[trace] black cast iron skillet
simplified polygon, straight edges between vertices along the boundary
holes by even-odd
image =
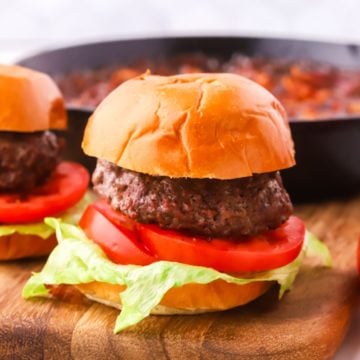
[[[62,74],[75,70],[96,68],[104,65],[117,64],[128,64],[140,58],[160,58],[186,52],[203,52],[207,54],[228,57],[236,51],[248,55],[292,59],[309,59],[321,61],[344,68],[360,68],[360,46],[296,40],[264,38],[234,37],[172,37],[170,38],[156,38],[123,40],[88,44],[48,51],[21,60],[19,64],[51,74]],[[297,167],[283,171],[282,175],[286,186],[295,201],[311,201],[336,197],[344,197],[360,193],[360,117],[315,120],[313,121],[292,120],[290,124],[296,148]],[[83,129],[92,109],[69,107],[70,127],[68,136],[66,157],[83,163],[92,171],[95,161],[83,155],[80,146]]]

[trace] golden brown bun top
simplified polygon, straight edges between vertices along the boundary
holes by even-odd
[[[268,91],[254,82],[238,75],[237,74],[191,74],[171,76],[153,76],[147,74],[125,82],[113,91],[99,106],[89,120],[83,140],[83,148],[86,154],[110,161],[121,167],[143,173],[173,177],[230,179],[250,176],[255,173],[270,172],[295,165],[293,145],[285,111],[277,99]]]
[[[25,132],[42,131],[50,129],[65,129],[67,125],[67,117],[63,98],[58,88],[51,78],[46,74],[18,66],[12,66],[0,65],[0,131],[12,131]]]

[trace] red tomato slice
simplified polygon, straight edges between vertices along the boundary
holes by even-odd
[[[89,173],[82,165],[71,162],[61,162],[57,167],[49,180],[44,184],[34,189],[31,194],[24,196],[15,193],[7,194],[0,194],[0,223],[12,224],[21,223],[34,222],[42,220],[45,216],[51,216],[62,212],[74,205],[82,198],[88,188],[89,180]]]
[[[214,239],[210,241],[200,237],[192,237],[184,235],[178,232],[162,229],[155,225],[148,225],[136,223],[119,213],[114,211],[105,202],[97,202],[89,207],[80,223],[88,237],[101,246],[110,259],[116,263],[144,265],[160,260],[165,260],[214,268],[220,271],[229,272],[245,272],[269,270],[283,266],[294,260],[302,249],[305,233],[305,224],[298,218],[293,216],[277,229],[258,236],[242,238],[240,242],[223,239]]]
[[[120,229],[126,228],[127,229],[135,231],[136,229],[137,223],[121,213],[117,211],[115,211],[110,207],[106,201],[102,200],[99,200],[92,204],[96,210],[97,210],[107,218],[116,226]]]
[[[295,259],[301,250],[303,244],[305,233],[305,225],[299,218],[292,216],[289,220],[275,230],[259,235],[251,237],[247,237],[237,242],[224,239],[213,239],[210,241],[202,238],[185,236],[175,231],[164,230],[155,225],[146,225],[138,224],[138,230],[142,241],[147,245],[151,252],[155,253],[160,259],[201,266],[205,266],[226,272],[244,272],[261,271],[273,269],[286,265]]]
[[[84,213],[79,223],[86,235],[101,247],[108,257],[111,260],[115,263],[122,264],[148,265],[157,259],[148,252],[138,239],[138,235],[136,231],[125,226],[119,227],[111,221],[98,210],[96,206],[90,205]]]

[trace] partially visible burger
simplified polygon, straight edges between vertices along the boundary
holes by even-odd
[[[81,200],[87,189],[89,177],[87,171],[81,165],[73,163],[60,161],[61,153],[65,141],[50,130],[65,130],[67,126],[67,117],[62,96],[55,84],[47,75],[23,67],[0,65],[0,260],[6,260],[46,255],[56,246],[56,240],[52,229],[43,224],[44,217],[56,215],[63,213]]]
[[[98,161],[93,177],[93,186],[101,199],[88,207],[79,223],[84,232],[51,219],[48,223],[57,228],[60,241],[41,273],[33,275],[24,289],[24,297],[44,295],[48,293],[44,285],[73,284],[91,299],[122,309],[115,330],[118,331],[141,320],[150,313],[165,314],[189,314],[227,309],[248,303],[261,295],[276,281],[281,285],[280,294],[290,288],[298,271],[308,246],[315,243],[322,254],[329,255],[326,248],[306,232],[304,223],[292,214],[292,206],[278,171],[295,165],[293,144],[285,112],[275,97],[254,82],[233,74],[193,74],[166,77],[145,75],[123,83],[103,101],[89,120],[84,136],[83,147],[86,154],[97,157]],[[56,271],[59,267],[70,270],[58,277]]]

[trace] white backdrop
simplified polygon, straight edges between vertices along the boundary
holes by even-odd
[[[10,61],[25,53],[46,47],[54,47],[67,43],[74,43],[109,38],[115,38],[132,36],[174,34],[255,34],[287,37],[310,38],[360,42],[360,0],[354,0],[151,0],[0,0],[0,62]]]

